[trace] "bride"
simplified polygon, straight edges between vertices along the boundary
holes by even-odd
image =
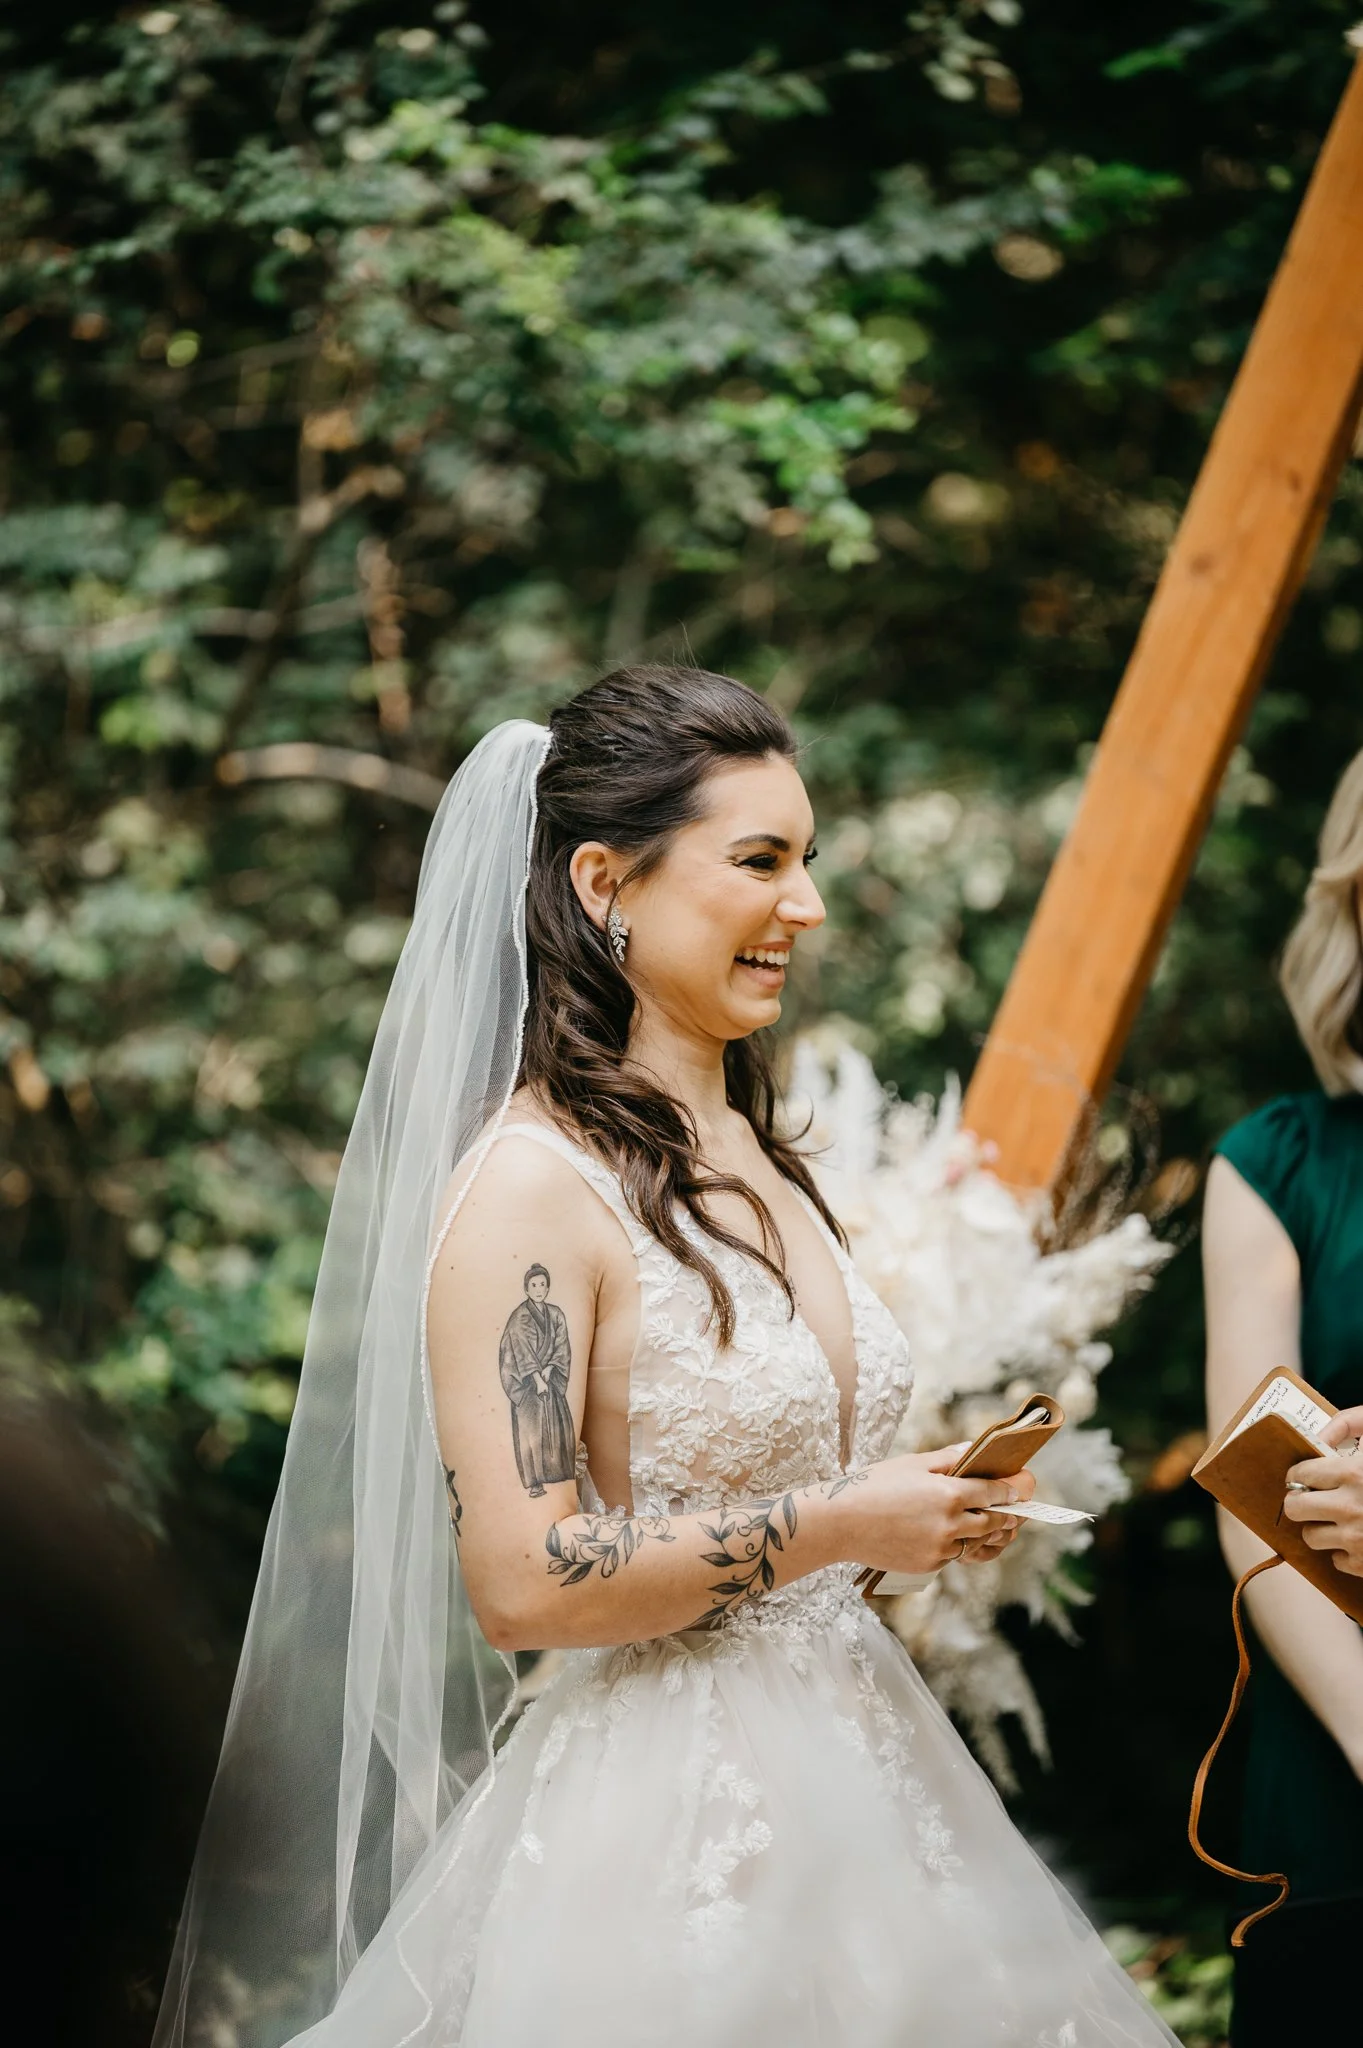
[[[813,821],[790,730],[774,707],[731,678],[652,667],[611,674],[537,726],[511,721],[482,741],[446,790],[336,1192],[293,1426],[220,1763],[158,2026],[156,2048],[627,2048],[986,2048],[1079,2048],[1174,2041],[1019,1834],[908,1658],[856,1589],[862,1565],[918,1573],[994,1558],[1018,1533],[1010,1508],[1033,1484],[949,1478],[954,1454],[888,1455],[912,1382],[904,1338],[850,1263],[841,1231],[782,1126],[761,1033],[778,1019],[789,957],[825,917],[812,877]],[[517,1653],[549,1647],[568,1654],[507,1735]]]

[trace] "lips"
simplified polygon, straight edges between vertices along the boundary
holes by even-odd
[[[771,993],[783,987],[791,949],[785,948],[756,948],[735,957],[735,964],[746,972]]]

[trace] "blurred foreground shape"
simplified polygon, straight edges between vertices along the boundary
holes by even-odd
[[[137,2048],[148,2038],[213,1758],[213,1735],[220,1716],[214,1659],[157,1541],[112,1499],[119,1477],[67,1403],[36,1398],[0,1377],[0,1747],[5,1778],[0,1808],[0,1951],[8,2038],[55,2048]]]

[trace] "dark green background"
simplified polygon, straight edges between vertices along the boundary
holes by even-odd
[[[140,13],[45,7],[7,25],[0,131],[0,375],[5,409],[0,560],[0,1251],[11,1382],[48,1399],[167,1568],[182,1648],[222,1692],[277,1465],[333,1169],[412,892],[427,816],[412,806],[315,782],[221,786],[212,771],[223,748],[301,739],[378,754],[441,779],[498,716],[542,712],[617,657],[684,650],[774,691],[806,737],[835,933],[792,998],[789,1023],[840,1015],[904,1092],[969,1073],[1348,69],[1348,5],[1032,5],[1023,13],[863,4],[513,5],[460,13],[412,6],[180,7],[163,35]],[[1185,1248],[1118,1338],[1101,1411],[1129,1453],[1137,1496],[1101,1530],[1081,1646],[1027,1642],[1057,1755],[1048,1777],[1026,1763],[1019,1816],[1048,1840],[1100,1914],[1215,1947],[1221,1896],[1182,1845],[1185,1792],[1230,1675],[1225,1586],[1201,1499],[1142,1489],[1157,1453],[1201,1420],[1195,1203],[1167,1218]],[[1191,1160],[1246,1107],[1311,1078],[1271,978],[1334,778],[1363,740],[1363,479],[1351,463],[1104,1114],[1117,1171]],[[136,2040],[183,1846],[175,1836],[111,1992]],[[354,600],[374,574],[390,578],[400,655],[373,644]],[[941,845],[906,851],[902,805],[946,796]],[[298,505],[336,492],[324,531],[300,531]]]

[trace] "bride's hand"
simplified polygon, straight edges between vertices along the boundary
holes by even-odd
[[[930,1453],[897,1455],[866,1468],[858,1484],[845,1494],[855,1560],[879,1569],[914,1574],[932,1572],[951,1561],[982,1562],[998,1557],[1016,1535],[1020,1519],[1006,1512],[1013,1501],[1031,1499],[1036,1483],[1030,1471],[1005,1479],[951,1478],[950,1469],[968,1446],[963,1442]]]

